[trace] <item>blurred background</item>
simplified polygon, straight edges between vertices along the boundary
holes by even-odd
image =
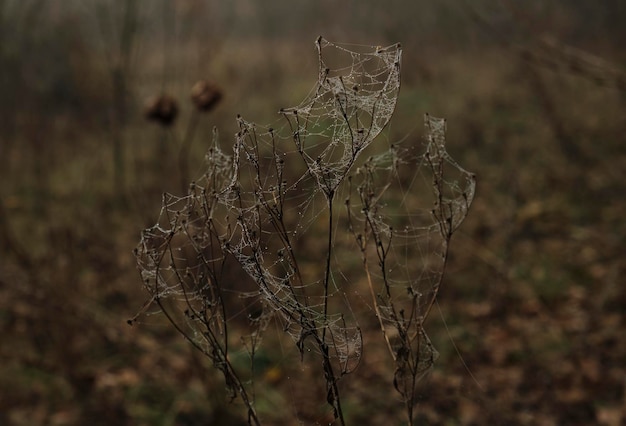
[[[202,173],[203,158],[216,125],[226,146],[231,145],[238,113],[260,124],[279,120],[278,109],[299,104],[318,78],[314,42],[320,34],[330,41],[374,46],[403,43],[402,88],[395,115],[383,138],[421,143],[423,113],[448,118],[448,152],[478,179],[478,192],[468,218],[452,240],[451,256],[439,300],[427,329],[440,355],[417,406],[419,424],[621,425],[626,422],[625,256],[626,214],[626,3],[620,0],[584,1],[342,0],[293,1],[277,0],[0,0],[0,425],[224,425],[247,424],[238,402],[230,404],[219,376],[173,329],[155,316],[128,327],[127,322],[146,301],[132,253],[142,229],[156,222],[163,192],[183,193],[187,183]],[[348,424],[403,424],[402,409],[387,370],[379,370],[368,363],[344,391]],[[324,395],[295,411],[286,377],[293,366],[278,353],[260,371],[268,385],[258,399],[259,415],[269,424],[328,424]],[[204,110],[191,100],[191,89],[203,79],[217,100]]]

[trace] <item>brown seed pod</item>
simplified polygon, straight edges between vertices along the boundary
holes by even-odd
[[[166,127],[171,125],[175,120],[178,114],[178,103],[173,97],[166,94],[162,94],[151,98],[146,102],[144,114],[147,119],[151,121],[154,121]]]
[[[222,98],[222,93],[216,85],[205,80],[201,80],[194,84],[191,90],[191,98],[198,110],[206,112],[212,110],[219,102]]]

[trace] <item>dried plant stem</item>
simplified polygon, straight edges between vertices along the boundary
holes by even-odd
[[[208,166],[205,175],[187,189],[189,152],[198,120],[198,111],[191,118],[177,157],[185,198],[165,193],[159,222],[144,231],[135,253],[144,284],[151,297],[147,306],[154,302],[172,325],[221,372],[233,398],[239,396],[247,408],[249,425],[261,425],[254,406],[254,381],[243,381],[229,358],[229,335],[236,331],[227,323],[237,317],[247,320],[252,333],[240,338],[250,357],[249,371],[254,379],[255,358],[262,333],[273,318],[277,318],[298,349],[302,362],[309,349],[321,359],[326,401],[333,411],[334,423],[346,426],[338,382],[360,364],[365,346],[356,314],[352,309],[343,279],[355,272],[335,263],[343,247],[335,243],[342,221],[334,199],[347,188],[351,195],[353,166],[359,181],[355,206],[350,206],[350,194],[346,201],[348,225],[360,251],[369,294],[385,344],[395,365],[393,384],[402,397],[408,425],[413,425],[418,383],[430,369],[437,355],[423,328],[442,283],[450,237],[466,215],[473,196],[473,179],[444,152],[445,121],[427,117],[429,145],[425,154],[394,146],[361,162],[359,156],[388,124],[396,105],[400,83],[400,46],[376,47],[373,52],[357,53],[318,38],[320,66],[319,81],[309,97],[297,107],[280,110],[286,122],[284,135],[237,117],[239,126],[231,157],[220,150],[216,142],[206,155]],[[325,253],[313,266],[297,249],[306,231],[321,225],[326,230]],[[420,208],[421,194],[413,193],[429,165],[434,178],[435,208]],[[348,57],[352,64],[332,70],[325,65],[321,51],[331,47]],[[236,271],[246,276],[246,284],[223,280],[227,257],[238,263]],[[453,179],[443,180],[444,162],[467,178],[468,187],[464,189]],[[228,296],[234,293],[249,301],[243,307]],[[304,165],[304,170],[285,166],[293,158]],[[295,227],[289,215],[297,211]],[[411,261],[417,255],[423,262]]]
[[[365,256],[363,262],[364,267],[373,304],[375,311],[381,330],[383,336],[390,354],[394,362],[396,361],[396,355],[393,349],[388,335],[385,328],[376,295],[373,286],[371,275],[369,268],[369,262],[366,260]]]
[[[228,388],[240,396],[248,411],[249,423],[257,426],[261,425],[252,401],[246,389],[231,363],[228,357],[228,347],[227,326],[224,320],[222,332],[223,337],[223,345],[214,333],[209,320],[206,316],[194,310],[191,304],[186,292],[184,294],[188,307],[194,311],[194,315],[200,316],[206,326],[204,333],[205,338],[210,342],[211,352],[209,352],[188,334],[178,323],[173,317],[163,302],[159,294],[159,275],[157,275],[154,288],[155,294],[154,300],[157,304],[167,319],[180,334],[197,349],[210,359],[218,369],[222,372]],[[224,305],[221,304],[222,310]],[[178,280],[182,280],[181,276]]]
[[[252,401],[247,392],[241,380],[238,376],[227,355],[227,347],[222,347],[218,342],[216,337],[209,332],[204,334],[211,341],[212,353],[207,351],[194,340],[183,330],[169,313],[159,297],[154,299],[168,320],[179,333],[198,350],[213,361],[214,365],[222,372],[226,381],[228,387],[233,387],[233,389],[241,398],[248,411],[249,422],[257,426],[261,425]]]
[[[335,419],[339,419],[342,426],[345,425],[345,422],[342,410],[337,378],[333,369],[330,357],[328,344],[326,342],[326,333],[328,329],[328,311],[329,289],[331,270],[331,262],[333,247],[333,205],[334,191],[331,190],[327,195],[329,216],[328,223],[328,236],[326,264],[324,282],[324,297],[323,320],[322,337],[320,343],[320,347],[323,357],[323,365],[328,388],[327,399],[328,403],[333,407]]]
[[[329,214],[328,225],[328,230],[327,251],[324,281],[324,302],[323,315],[325,322],[328,317],[329,284],[331,271],[331,263],[333,244],[332,245],[333,235],[333,206],[332,193],[328,197],[328,210]],[[324,324],[322,336],[322,340],[324,340],[326,335],[327,325]]]

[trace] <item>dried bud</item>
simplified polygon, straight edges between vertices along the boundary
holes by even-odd
[[[198,110],[207,112],[213,109],[219,102],[222,98],[222,94],[219,88],[215,85],[205,80],[200,80],[195,84],[191,90],[191,98]]]
[[[145,116],[148,120],[157,122],[163,126],[170,126],[175,120],[178,114],[178,105],[175,99],[169,95],[163,94],[152,98],[147,101],[145,107]]]

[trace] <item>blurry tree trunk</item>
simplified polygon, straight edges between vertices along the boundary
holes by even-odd
[[[124,194],[126,181],[124,139],[124,132],[127,122],[126,116],[127,112],[126,89],[127,85],[127,81],[122,70],[120,68],[112,70],[113,102],[114,100],[114,122],[112,128],[113,159],[114,169],[114,188],[117,194]]]
[[[121,16],[116,15],[115,7],[119,2],[110,2],[100,3],[97,12],[100,29],[105,47],[105,54],[109,69],[111,80],[112,94],[111,133],[113,156],[114,178],[114,188],[117,194],[123,196],[125,192],[126,178],[125,131],[128,123],[129,105],[129,81],[132,70],[132,53],[138,30],[138,0],[123,0]],[[120,21],[120,26],[115,22],[117,17]],[[118,27],[119,34],[115,34]]]
[[[5,0],[0,0],[0,91],[3,97],[3,104],[0,108],[0,129],[3,129],[0,133],[0,172],[4,173],[10,167],[9,160],[15,134],[15,129],[16,117],[14,105],[16,104],[16,99],[15,92],[9,89],[9,79],[16,74],[14,65],[8,53],[8,49],[9,31],[6,30],[6,21],[8,17],[5,11]]]

